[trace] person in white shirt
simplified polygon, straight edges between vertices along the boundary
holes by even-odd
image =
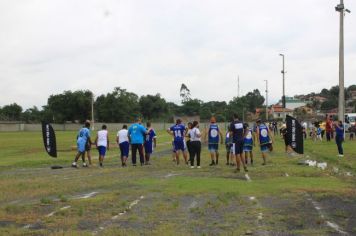
[[[122,166],[123,167],[127,166],[126,163],[129,153],[129,143],[128,134],[127,125],[123,125],[122,129],[118,131],[116,139],[116,141],[119,146],[121,154],[121,158]]]
[[[201,144],[201,133],[199,129],[199,126],[197,121],[194,121],[192,125],[192,129],[190,130],[189,131],[190,141],[191,149],[191,153],[190,160],[191,168],[194,168],[194,161],[196,155],[197,163],[197,168],[201,168],[200,165]]]
[[[101,130],[97,132],[97,135],[95,140],[96,148],[98,149],[99,155],[99,161],[100,167],[103,167],[103,162],[105,157],[106,151],[107,150],[109,150],[109,139],[108,134],[107,127],[105,124],[103,125]]]

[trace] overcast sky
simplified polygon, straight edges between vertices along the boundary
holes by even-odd
[[[76,90],[89,89],[97,95],[106,94],[118,86],[140,95],[159,93],[169,101],[180,102],[179,89],[181,84],[185,83],[191,91],[192,97],[207,101],[215,100],[228,101],[237,94],[237,76],[240,76],[240,95],[257,88],[264,94],[266,78],[269,83],[269,100],[274,103],[282,96],[282,59],[278,53],[286,54],[286,95],[292,95],[306,93],[314,91],[318,92],[324,87],[329,88],[338,83],[338,43],[339,15],[334,8],[340,1],[333,0],[167,0],[0,0],[0,106],[15,102],[26,108],[45,105],[50,94],[59,94],[66,90]],[[352,12],[345,16],[345,85],[356,84],[356,1],[345,0],[345,4]]]

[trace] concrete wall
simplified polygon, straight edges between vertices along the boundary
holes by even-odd
[[[30,131],[34,132],[37,131],[41,131],[42,127],[41,124],[22,124],[20,123],[18,124],[0,123],[0,132],[7,132],[26,131]],[[84,125],[80,124],[52,124],[53,127],[55,131],[77,131]],[[165,130],[169,128],[169,127],[174,124],[170,123],[152,123],[152,127],[157,131],[161,130]],[[115,132],[121,129],[123,125],[123,123],[105,123],[106,124],[109,131]],[[99,130],[103,124],[103,123],[95,123],[94,129]],[[201,123],[200,125],[200,129],[202,130],[207,127],[208,123]],[[223,129],[225,129],[225,123],[219,123],[219,126]],[[132,124],[126,123],[129,127]]]

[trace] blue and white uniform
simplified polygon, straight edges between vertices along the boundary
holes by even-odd
[[[175,151],[181,150],[184,151],[186,150],[185,137],[184,139],[185,134],[185,130],[186,130],[185,126],[181,124],[177,124],[170,127],[170,131],[174,132],[173,133],[174,139],[174,147]]]
[[[129,153],[129,144],[128,131],[127,129],[123,129],[118,131],[117,136],[119,140],[119,146],[121,154],[121,157],[128,157]]]
[[[82,152],[81,153],[85,152],[86,148],[86,144],[90,137],[90,130],[88,128],[84,127],[81,130],[80,128],[77,138],[77,146],[78,152]]]
[[[153,150],[153,139],[156,138],[156,134],[154,130],[152,129],[146,134],[144,146],[145,150],[145,153],[150,154],[152,154]]]
[[[253,148],[253,133],[252,129],[248,129],[247,132],[247,133],[244,139],[244,144],[243,151],[246,152],[251,152]]]
[[[259,132],[260,147],[262,152],[265,152],[269,150],[270,140],[270,138],[268,134],[268,127],[264,124],[262,124],[258,126]]]
[[[210,152],[214,152],[218,151],[219,141],[219,133],[220,133],[218,125],[214,123],[210,124],[208,132],[208,149]]]

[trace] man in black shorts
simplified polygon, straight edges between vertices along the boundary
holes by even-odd
[[[230,133],[230,137],[232,137],[232,140],[234,148],[234,153],[236,160],[237,167],[236,172],[239,172],[241,163],[246,173],[247,172],[248,172],[245,162],[243,154],[243,142],[245,137],[247,133],[247,129],[239,119],[237,114],[234,114],[234,120],[230,125],[230,129],[229,127]]]

